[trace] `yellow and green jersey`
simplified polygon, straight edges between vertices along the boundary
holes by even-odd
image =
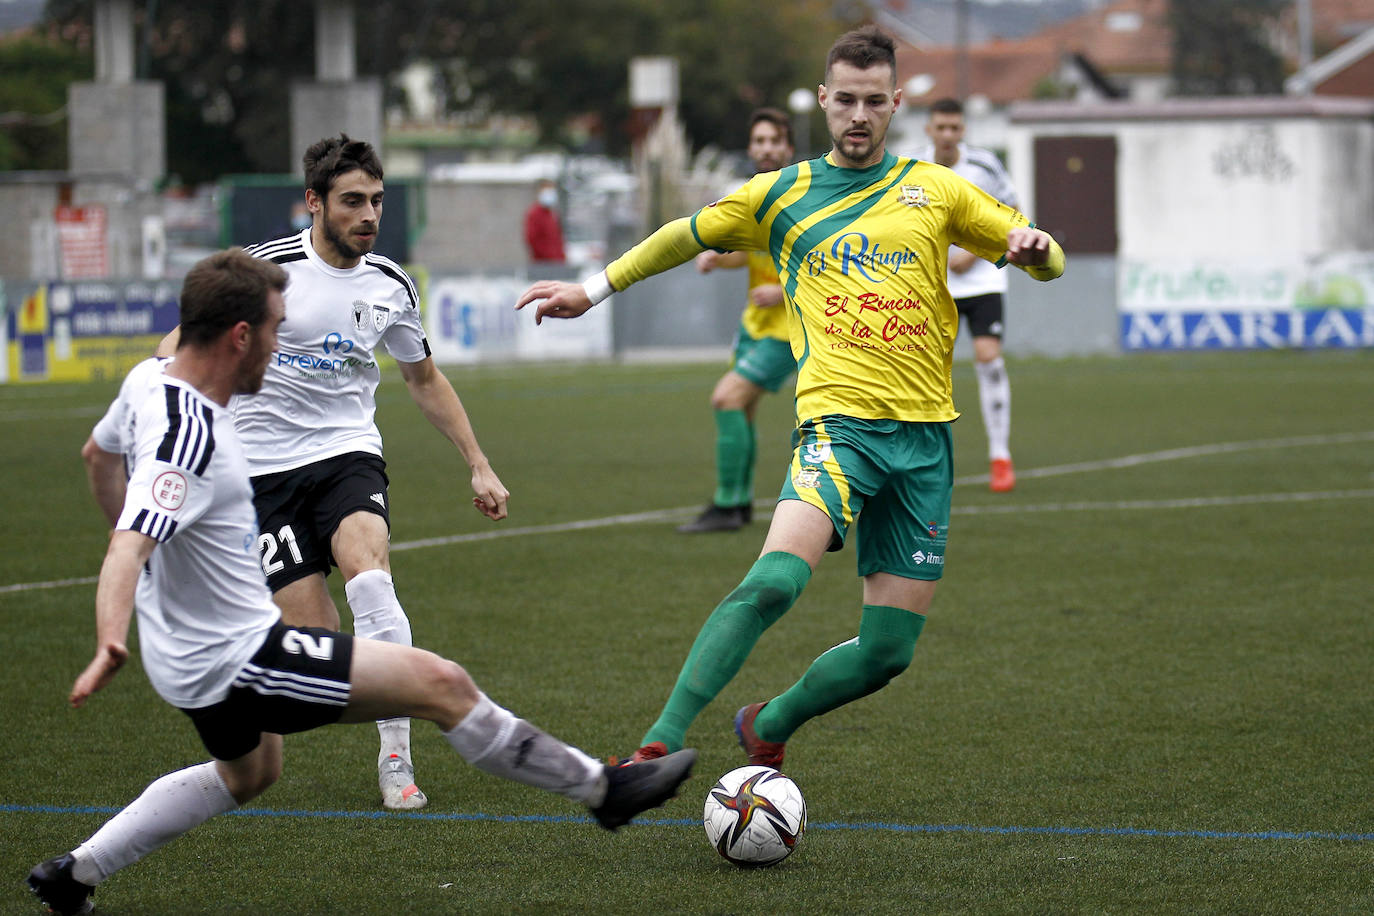
[[[748,335],[755,339],[771,338],[785,341],[790,339],[788,320],[789,309],[783,304],[766,307],[757,306],[749,299],[742,314],[741,323]],[[765,251],[751,251],[747,253],[748,286],[750,290],[763,285],[778,284],[780,280],[771,255]]]
[[[959,319],[945,282],[947,253],[950,243],[1000,264],[1011,228],[1030,225],[1026,217],[942,166],[889,154],[865,170],[836,167],[827,156],[756,176],[738,190],[691,216],[667,225],[607,267],[607,278],[615,290],[686,261],[701,249],[768,251],[784,288],[791,347],[798,362],[796,397],[798,422],[827,415],[926,422],[951,420],[958,416],[952,401],[951,363]],[[1040,280],[1062,273],[1062,249],[1053,244],[1050,265],[1030,272]]]

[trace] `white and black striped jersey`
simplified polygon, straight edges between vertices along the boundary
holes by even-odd
[[[251,657],[281,613],[272,601],[258,557],[258,531],[247,464],[228,411],[203,396],[190,384],[163,374],[168,360],[148,359],[134,368],[124,382],[118,396],[91,435],[104,451],[123,454],[129,476],[124,506],[115,528],[137,531],[159,541],[139,580],[135,598],[142,663],[155,690],[168,702],[180,708],[198,708],[224,700],[235,676]]]
[[[420,319],[418,293],[412,280],[396,263],[380,255],[366,254],[353,269],[332,268],[313,251],[309,231],[253,246],[248,252],[281,265],[290,278],[284,294],[285,318],[279,329],[277,351],[270,360],[261,391],[257,395],[236,397],[230,405],[253,476],[289,470],[352,451],[382,455],[382,439],[374,421],[376,388],[381,378],[376,358],[381,345],[400,362],[419,362],[431,354]]]
[[[999,158],[990,150],[961,143],[959,147],[959,158],[951,169],[1012,209],[1019,209],[1018,199],[1009,175]],[[952,298],[959,299],[991,293],[1004,293],[1007,288],[1006,274],[990,262],[978,259],[969,270],[961,274],[948,272],[948,285]],[[918,158],[934,162],[934,145],[928,145],[918,151]]]

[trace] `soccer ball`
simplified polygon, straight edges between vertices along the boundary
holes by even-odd
[[[766,766],[751,765],[735,769],[721,777],[708,793],[704,809],[704,826],[709,840],[722,857],[737,865],[761,867],[779,863],[794,850],[806,827],[806,805],[800,790],[792,780],[778,771]]]

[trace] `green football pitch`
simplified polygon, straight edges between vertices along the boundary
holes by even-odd
[[[783,691],[821,651],[856,634],[860,601],[852,548],[826,558],[796,607],[763,638],[744,668],[689,733],[702,758],[683,795],[630,828],[607,835],[565,800],[491,778],[463,764],[431,725],[415,725],[416,773],[432,804],[410,817],[379,810],[372,726],[337,727],[287,738],[285,778],[245,810],[210,822],[100,886],[100,913],[237,913],[1337,913],[1374,912],[1374,353],[1285,352],[1011,361],[1016,491],[991,495],[972,369],[956,366],[956,488],[946,573],[911,668],[881,692],[807,724],[789,743],[788,771],[805,793],[811,823],[795,855],[771,870],[741,871],[715,855],[699,825],[703,799],[715,777],[743,763],[730,726],[736,707]],[[698,626],[756,558],[789,452],[791,399],[772,396],[761,406],[756,522],[740,533],[682,536],[673,530],[710,498],[715,432],[706,400],[720,365],[556,365],[449,370],[494,467],[512,493],[510,519],[494,525],[472,511],[466,466],[421,416],[392,372],[378,394],[391,480],[394,574],[419,644],[462,662],[495,700],[599,757],[631,751],[659,709]],[[156,698],[136,663],[80,712],[65,708],[66,690],[91,653],[94,583],[107,535],[87,491],[78,449],[115,391],[114,384],[0,387],[6,525],[0,565],[4,762],[0,770],[0,912],[38,912],[21,883],[29,866],[76,844],[159,774],[205,758],[188,721]]]

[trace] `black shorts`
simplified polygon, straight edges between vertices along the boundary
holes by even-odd
[[[337,565],[330,548],[330,539],[344,517],[361,510],[380,514],[390,528],[388,482],[383,459],[368,453],[349,453],[291,470],[253,477],[254,503],[261,533],[259,537],[260,560],[272,592],[317,572],[328,575],[331,567]]]
[[[1003,332],[1003,317],[1004,306],[1002,293],[990,293],[954,300],[959,314],[967,317],[969,330],[973,336],[989,336],[1001,339]]]
[[[337,722],[349,704],[353,635],[315,627],[289,627],[279,620],[269,631],[260,648],[236,676],[227,698],[208,707],[181,710],[192,719],[205,747],[215,759],[230,761],[249,753],[259,745],[262,732],[289,734]]]

